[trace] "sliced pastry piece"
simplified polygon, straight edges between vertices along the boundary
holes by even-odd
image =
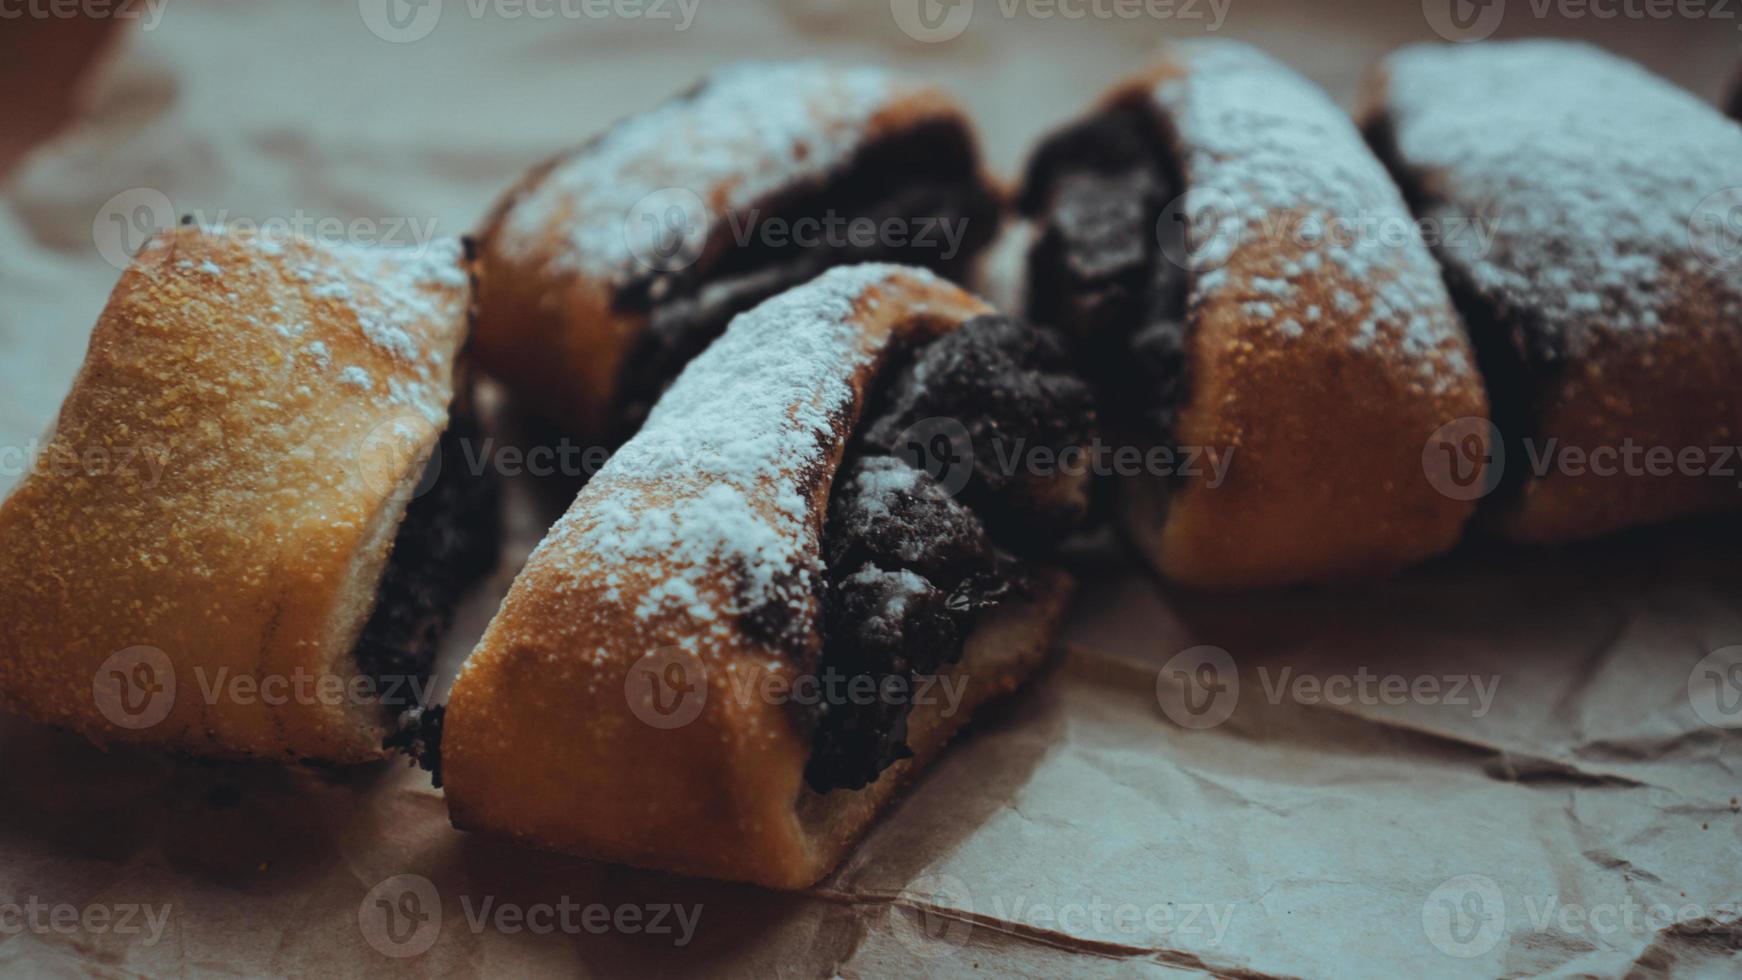
[[[1056,448],[1088,439],[1094,419],[1089,389],[1068,372],[1059,338],[1005,317],[926,271],[882,264],[837,268],[744,314],[676,380],[641,428],[593,479],[532,557],[458,679],[441,723],[441,772],[455,825],[600,859],[796,889],[831,870],[878,812],[986,701],[1015,689],[1049,650],[1071,589],[1067,576],[1043,560],[1048,545],[1073,522],[1060,502],[1081,498],[1068,476],[991,479],[973,459],[905,451],[929,443],[939,416],[971,433]]]
[[[1742,433],[1742,244],[1732,217],[1742,205],[1742,130],[1710,106],[1632,64],[1587,46],[1555,40],[1406,48],[1385,60],[1372,83],[1367,131],[1423,219],[1441,227],[1474,229],[1476,233],[1443,237],[1436,251],[1475,339],[1503,438],[1505,478],[1492,502],[1500,533],[1523,542],[1561,542],[1742,503],[1733,466],[1718,467]]]
[[[721,333],[732,316],[839,263],[887,260],[925,266],[956,278],[994,233],[1000,216],[996,194],[981,169],[975,134],[959,107],[941,92],[877,70],[806,63],[747,63],[722,70],[667,103],[623,120],[593,140],[535,169],[500,201],[481,234],[484,281],[476,348],[483,365],[527,403],[581,438],[609,445],[632,433],[683,364]]]
[[[468,400],[455,392],[468,320],[470,262],[458,241],[437,242],[419,254],[323,245],[187,226],[153,237],[126,270],[93,331],[87,359],[34,466],[0,509],[0,704],[27,717],[76,730],[100,743],[147,743],[203,756],[356,762],[378,758],[399,714],[421,698],[439,636],[463,584],[495,563],[495,500],[490,483],[462,466],[463,452],[432,453],[471,431]]]
[[[1473,505],[1459,493],[1443,494],[1424,473],[1423,447],[1438,428],[1461,418],[1486,416],[1485,398],[1466,337],[1403,201],[1351,121],[1320,90],[1262,53],[1241,43],[1214,41],[1173,46],[1153,70],[1113,90],[1093,112],[1044,141],[1028,166],[1019,204],[1037,231],[1028,256],[1027,313],[1074,334],[1102,398],[1102,417],[1123,445],[1113,458],[1122,522],[1137,546],[1164,575],[1184,583],[1216,587],[1271,585],[1392,570],[1443,551],[1456,541]]]

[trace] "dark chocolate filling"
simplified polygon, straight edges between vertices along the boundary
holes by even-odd
[[[426,468],[419,494],[409,503],[379,585],[376,605],[353,652],[359,673],[370,680],[383,708],[396,716],[422,707],[440,641],[452,624],[455,608],[466,589],[492,571],[498,559],[501,533],[499,487],[491,471],[474,472],[466,463],[465,445],[478,443],[481,428],[468,406],[459,405]],[[387,740],[387,747],[411,751],[430,742],[418,729],[416,713],[411,724]],[[424,768],[432,768],[440,753],[424,757]]]
[[[1028,313],[1037,320],[1063,328],[1071,335],[1100,398],[1103,416],[1130,430],[1120,435],[1156,446],[1175,444],[1178,413],[1187,394],[1186,334],[1189,276],[1180,263],[1184,229],[1178,222],[1162,223],[1170,202],[1184,190],[1165,132],[1150,107],[1134,100],[1111,106],[1051,136],[1040,145],[1027,169],[1019,205],[1038,228],[1037,242],[1029,257]]]
[[[817,699],[797,706],[814,745],[804,775],[815,792],[863,788],[896,762],[910,756],[906,726],[922,681],[958,662],[979,615],[1031,594],[1029,557],[1047,550],[1088,516],[1035,508],[1044,495],[1025,492],[1023,480],[1058,478],[1048,475],[1015,477],[998,466],[997,440],[1058,448],[1087,443],[1096,420],[1089,390],[1070,372],[1063,339],[1056,333],[1001,316],[982,316],[911,352],[903,364],[893,365],[873,396],[832,488],[823,541],[823,647],[813,675]],[[917,421],[942,415],[958,420],[973,437],[971,469],[959,494],[951,495],[938,477],[901,456],[898,435]]]
[[[622,438],[638,428],[663,390],[687,362],[723,333],[732,317],[839,264],[885,260],[926,267],[957,278],[996,231],[1000,209],[994,192],[982,182],[972,135],[958,122],[935,120],[866,144],[843,170],[824,182],[790,186],[750,211],[721,215],[714,230],[717,240],[695,266],[673,272],[648,272],[621,285],[616,305],[619,311],[646,314],[648,322],[626,360],[619,381]],[[806,221],[833,220],[836,230],[825,243],[770,240],[762,231],[778,220],[791,230]],[[864,228],[883,228],[888,221],[895,234],[849,235],[847,221]],[[953,250],[945,229],[961,234]]]

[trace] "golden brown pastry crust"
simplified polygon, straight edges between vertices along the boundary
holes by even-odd
[[[695,192],[713,215],[763,206],[777,192],[820,180],[846,166],[855,151],[887,136],[933,121],[971,127],[961,110],[942,90],[898,81],[877,71],[805,64],[766,68],[793,74],[783,82],[710,78],[706,85],[756,86],[757,98],[734,98],[724,107],[681,100],[669,102],[533,169],[497,202],[479,234],[483,279],[475,346],[481,365],[535,409],[583,440],[608,441],[616,429],[622,368],[648,320],[645,314],[620,308],[621,286],[642,269],[625,242],[624,226],[646,193],[669,188]],[[730,223],[717,220],[691,270],[706,267],[730,245]]]
[[[1439,493],[1423,470],[1423,447],[1438,428],[1459,418],[1487,416],[1486,399],[1468,342],[1430,257],[1420,242],[1343,250],[1294,232],[1312,222],[1366,221],[1360,228],[1412,228],[1404,203],[1345,116],[1310,84],[1248,45],[1217,41],[1172,46],[1156,68],[1111,92],[1107,101],[1152,107],[1169,137],[1188,194],[1220,194],[1222,215],[1263,215],[1238,236],[1216,236],[1232,249],[1223,263],[1194,273],[1187,313],[1187,395],[1179,410],[1174,443],[1216,455],[1226,467],[1226,480],[1213,487],[1210,472],[1178,482],[1147,476],[1119,480],[1122,523],[1148,559],[1169,579],[1205,587],[1267,586],[1396,570],[1446,550],[1456,542],[1475,505]]]
[[[356,674],[349,653],[374,604],[375,588],[408,499],[400,485],[421,475],[420,450],[433,446],[446,424],[456,354],[465,336],[469,287],[459,243],[438,243],[418,259],[183,226],[152,239],[124,273],[92,334],[87,359],[61,411],[44,459],[98,459],[96,466],[38,465],[0,508],[0,702],[21,715],[81,732],[95,741],[149,743],[202,755],[360,761],[379,757],[387,717],[377,705],[324,696],[231,696],[233,678],[328,685]],[[100,668],[112,654],[138,646],[157,648],[173,672],[175,695],[163,721],[137,730],[115,724],[93,695]]]
[[[1489,377],[1497,404],[1519,404],[1502,422],[1512,429],[1505,467],[1518,481],[1489,503],[1495,530],[1511,540],[1541,544],[1572,541],[1667,519],[1742,507],[1736,478],[1702,472],[1742,437],[1742,402],[1735,380],[1742,371],[1742,281],[1735,264],[1701,253],[1698,237],[1702,209],[1733,206],[1742,182],[1742,131],[1709,106],[1626,61],[1581,43],[1535,40],[1449,48],[1414,46],[1391,55],[1369,79],[1365,112],[1368,126],[1424,215],[1492,223],[1494,243],[1482,252],[1440,249],[1450,282],[1462,283],[1487,346],[1522,364],[1524,347],[1552,346],[1551,362]],[[1643,453],[1699,453],[1700,474],[1675,466],[1653,474]],[[1476,132],[1464,122],[1479,107],[1488,123]],[[1637,452],[1631,475],[1617,454]]]
[[[940,335],[989,307],[922,271],[890,266],[854,266],[835,270],[744,315],[669,391],[646,426],[588,486],[531,559],[454,686],[444,721],[443,778],[455,826],[511,836],[546,848],[632,864],[791,888],[808,886],[832,869],[894,792],[946,742],[979,703],[1013,688],[1044,656],[1064,612],[1069,580],[1055,572],[1031,602],[1003,606],[978,624],[956,673],[968,681],[961,711],[915,707],[908,737],[916,758],[898,763],[867,789],[816,795],[802,777],[811,746],[789,706],[758,694],[772,677],[790,684],[803,670],[734,610],[752,607],[746,592],[816,558],[835,469],[891,342]],[[644,722],[648,695],[629,681],[640,658],[661,651],[682,650],[682,680],[707,692],[695,720],[667,729]],[[780,394],[750,410],[742,438],[774,454],[716,461],[708,441],[686,439],[696,419],[766,395],[778,374]],[[768,373],[772,334],[810,338],[794,371]],[[803,586],[783,595],[800,622],[816,622],[815,593]],[[780,537],[732,543],[743,523],[764,524]],[[697,460],[695,467],[657,468],[670,456]],[[759,319],[784,315],[792,319],[764,330]],[[787,418],[813,420],[783,435]]]

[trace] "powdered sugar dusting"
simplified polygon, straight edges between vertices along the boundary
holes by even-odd
[[[341,382],[364,391],[371,390],[375,385],[372,377],[367,370],[358,366],[352,365],[344,368],[340,371],[339,376]]]
[[[458,239],[441,239],[419,249],[323,244],[291,272],[294,278],[311,285],[310,295],[315,301],[335,303],[353,312],[358,330],[369,344],[412,369],[410,378],[393,377],[388,394],[395,402],[421,409],[435,421],[440,399],[432,396],[446,383],[437,375],[443,360],[414,337],[417,324],[441,319],[453,306],[455,292],[469,289],[462,244]],[[354,367],[340,377],[343,382],[366,390],[375,386],[367,371]],[[333,362],[324,344],[310,345],[310,355],[318,367],[329,370]]]
[[[1215,221],[1215,228],[1194,227],[1200,241],[1231,243],[1285,237],[1290,250],[1303,252],[1260,275],[1237,277],[1225,267],[1194,277],[1192,302],[1241,303],[1249,316],[1267,322],[1280,343],[1314,330],[1316,317],[1297,312],[1312,305],[1301,287],[1320,283],[1326,270],[1361,283],[1373,294],[1367,304],[1352,295],[1336,298],[1340,314],[1359,318],[1351,343],[1396,351],[1432,387],[1457,385],[1471,368],[1456,319],[1438,312],[1450,308],[1444,285],[1398,191],[1347,115],[1317,88],[1255,48],[1233,41],[1199,40],[1175,46],[1186,75],[1161,81],[1154,94],[1178,132],[1180,162],[1189,190],[1186,211],[1191,221]]]
[[[1658,330],[1675,285],[1665,282],[1666,271],[1700,275],[1699,261],[1690,248],[1689,223],[1703,199],[1722,189],[1742,186],[1742,130],[1692,96],[1633,64],[1584,45],[1555,41],[1518,41],[1475,45],[1410,47],[1388,59],[1388,110],[1399,157],[1415,172],[1431,198],[1428,215],[1488,221],[1496,229],[1491,247],[1444,250],[1503,312],[1528,310],[1575,351],[1589,343],[1595,330]],[[1733,315],[1742,308],[1742,280],[1713,275],[1707,281],[1724,292]]]
[[[508,213],[497,242],[506,254],[529,261],[548,257],[552,238],[567,245],[552,258],[565,271],[611,279],[635,268],[624,226],[639,202],[657,191],[679,187],[700,196],[713,215],[749,206],[779,187],[804,179],[821,179],[847,163],[873,117],[898,91],[889,74],[873,68],[845,68],[803,63],[743,63],[713,74],[693,96],[675,98],[645,113],[624,120],[554,170]]]
[[[388,396],[395,402],[420,412],[436,424],[445,420],[448,380],[439,376],[448,360],[445,353],[426,346],[424,324],[453,320],[471,286],[462,242],[456,238],[438,239],[416,249],[329,242],[316,238],[268,236],[253,230],[233,230],[222,225],[201,225],[203,234],[245,236],[251,249],[276,259],[294,246],[284,272],[294,283],[306,285],[308,299],[316,304],[331,304],[352,316],[363,339],[410,371],[388,373]],[[281,304],[263,314],[248,315],[248,321],[300,346],[310,365],[342,384],[362,390],[376,389],[376,374],[359,365],[337,365],[327,342],[305,337],[308,323],[291,321]],[[224,270],[208,259],[196,269],[206,275],[223,275]],[[197,271],[191,262],[180,260],[176,267],[182,271]],[[161,247],[167,236],[158,236],[151,247]],[[232,292],[226,299],[237,302]]]
[[[853,399],[850,380],[872,355],[851,320],[860,293],[893,274],[929,278],[923,271],[884,265],[862,265],[837,268],[736,318],[722,338],[692,361],[656,406],[644,427],[602,468],[540,550],[597,567],[670,568],[673,576],[642,595],[634,612],[645,620],[666,609],[684,609],[696,621],[712,620],[715,608],[754,608],[775,602],[809,602],[815,556],[804,552],[810,508],[796,475],[820,462],[825,447],[834,442],[834,422]],[[728,589],[726,578],[741,578]]]

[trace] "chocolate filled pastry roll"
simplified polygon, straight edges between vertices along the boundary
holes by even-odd
[[[961,110],[943,93],[878,70],[807,63],[749,63],[723,69],[667,103],[623,120],[591,141],[537,168],[504,196],[481,233],[484,282],[476,346],[483,366],[510,386],[518,398],[582,439],[611,446],[632,432],[679,369],[723,331],[732,316],[837,264],[877,260],[922,265],[958,279],[995,231],[1001,206],[982,170],[975,135]]]
[[[146,743],[201,756],[354,762],[378,758],[400,712],[415,705],[460,586],[494,565],[494,498],[488,481],[467,472],[459,452],[432,453],[472,430],[467,400],[456,392],[457,361],[467,333],[470,263],[458,241],[437,242],[420,252],[343,247],[186,226],[154,236],[124,272],[92,333],[87,358],[34,465],[0,509],[0,704],[24,716],[77,731],[100,743]]]
[[[1476,340],[1503,441],[1505,477],[1489,502],[1500,534],[1526,542],[1562,542],[1742,503],[1733,468],[1719,465],[1742,434],[1742,264],[1735,216],[1742,198],[1742,129],[1708,105],[1626,61],[1582,45],[1555,40],[1402,49],[1384,61],[1371,84],[1367,131],[1422,217],[1441,226],[1475,228],[1480,234],[1446,237],[1436,249],[1448,282]]]
[[[973,462],[907,452],[943,415],[969,433],[1056,448],[1090,439],[1095,417],[1088,388],[1070,373],[1061,338],[1004,316],[926,271],[879,264],[837,268],[744,314],[679,376],[641,429],[598,473],[536,551],[457,680],[442,722],[441,772],[455,825],[603,860],[788,888],[806,887],[830,871],[902,784],[928,763],[981,704],[1016,687],[1041,661],[1064,614],[1070,579],[1043,559],[1078,492],[1062,474],[1053,488],[993,478]]]
[[[1398,192],[1349,119],[1319,90],[1258,50],[1235,42],[1211,41],[1174,45],[1154,69],[1112,91],[1092,113],[1042,142],[1028,166],[1019,204],[1037,231],[1028,257],[1027,312],[1074,335],[1101,397],[1102,416],[1127,458],[1116,484],[1122,523],[1138,548],[1161,573],[1178,582],[1214,588],[1274,585],[1392,570],[1438,553],[1455,543],[1474,505],[1437,490],[1424,474],[1423,445],[1446,422],[1486,416],[1485,397],[1469,346],[1436,268]]]

